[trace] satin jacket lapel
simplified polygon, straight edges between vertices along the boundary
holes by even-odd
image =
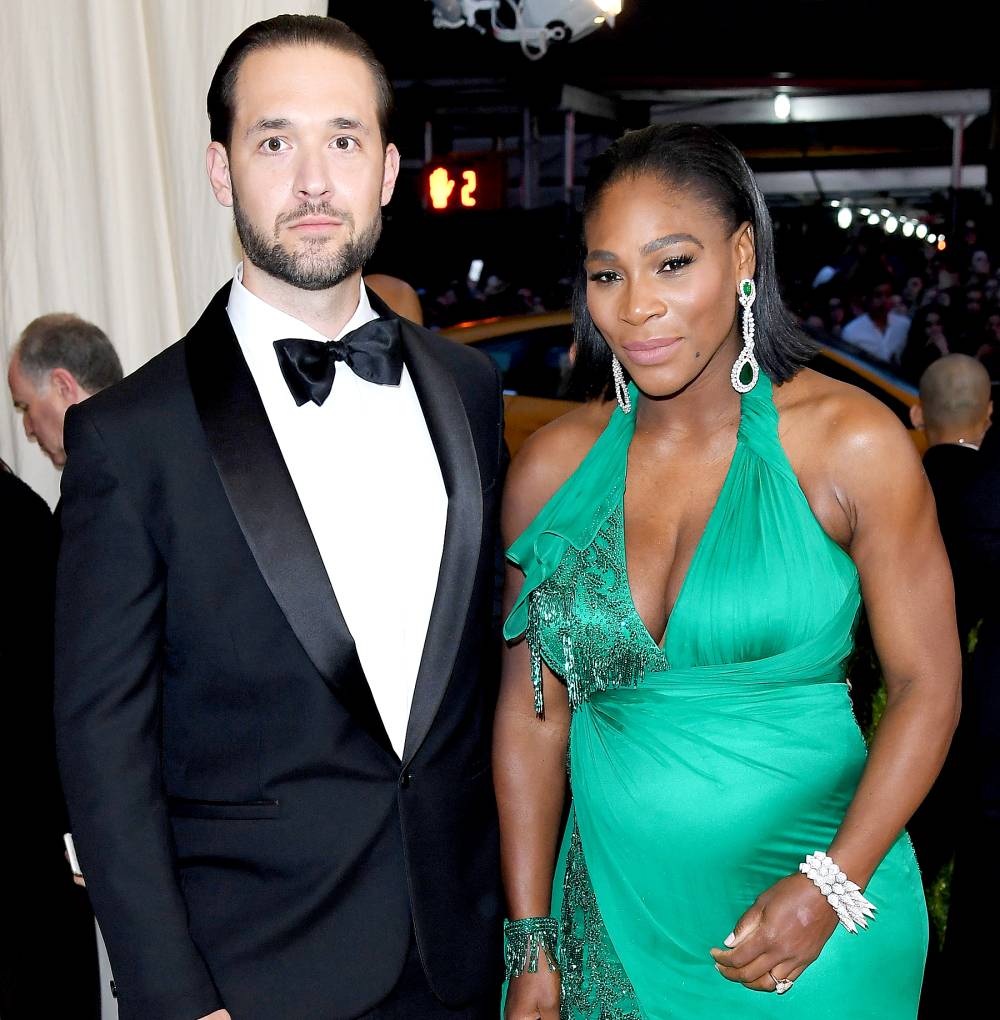
[[[185,340],[188,371],[194,399],[214,461],[231,506],[260,571],[302,647],[328,685],[365,730],[391,754],[395,756],[360,663],[352,636],[343,616],[307,520],[226,311],[229,285],[219,292]]]
[[[441,469],[448,500],[445,536],[437,587],[410,710],[403,755],[404,764],[411,760],[427,735],[451,679],[456,653],[465,627],[482,541],[483,511],[481,483],[476,450],[462,398],[448,370],[432,354],[420,336],[405,320],[400,320],[404,359],[415,388]],[[387,306],[369,291],[372,306],[380,315],[394,316]]]

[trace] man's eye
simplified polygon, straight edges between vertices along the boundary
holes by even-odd
[[[357,140],[349,136],[338,136],[334,142],[335,147],[343,151],[351,151],[357,147]]]
[[[266,139],[262,144],[262,148],[268,152],[275,153],[283,151],[283,147],[287,144],[283,139],[276,137],[271,137]]]

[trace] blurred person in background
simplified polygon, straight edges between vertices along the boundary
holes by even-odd
[[[74,888],[61,839],[70,828],[57,771],[53,725],[52,650],[53,581],[59,529],[43,500],[7,471],[0,473],[5,523],[18,540],[8,543],[8,567],[17,586],[16,611],[4,619],[10,629],[1,644],[9,699],[1,715],[10,728],[2,741],[6,764],[22,778],[12,795],[26,797],[25,822],[26,839],[3,840],[5,860],[17,861],[3,871],[25,877],[10,885],[10,923],[5,925],[5,937],[12,941],[3,983],[9,994],[0,1007],[0,1017],[20,1017],[44,1001],[59,1015],[87,1018],[97,1009],[98,979],[95,928],[87,894]],[[122,379],[122,367],[114,347],[100,328],[71,313],[52,313],[38,317],[26,326],[14,347],[8,370],[8,385],[26,435],[60,470],[66,462],[63,433],[66,410]],[[66,980],[52,982],[52,957],[59,957]],[[51,999],[38,998],[41,987]]]
[[[912,316],[916,309],[919,307],[924,286],[924,282],[921,276],[910,276],[905,284],[902,296],[908,312],[908,314]]]
[[[957,741],[959,752],[959,789],[955,836],[956,850],[942,967],[950,990],[946,1002],[951,1005],[956,968],[994,939],[1000,910],[1000,886],[992,880],[983,881],[983,859],[1000,840],[1000,601],[996,595],[1000,570],[1000,448],[991,429],[977,459],[980,467],[960,498],[965,562],[966,586],[979,593],[978,610],[981,618],[969,641],[970,661],[966,674],[962,721]],[[994,996],[994,985],[990,973],[972,970],[963,977],[961,992],[973,1002],[977,996]],[[944,1008],[934,1016],[945,1016]]]
[[[934,493],[941,530],[956,579],[959,627],[966,631],[981,613],[981,605],[970,611],[962,611],[962,585],[958,584],[959,575],[958,550],[963,529],[961,506],[964,502],[968,488],[979,467],[978,452],[991,422],[992,408],[990,379],[982,363],[967,354],[944,354],[925,370],[920,379],[920,401],[909,409],[913,426],[925,430],[928,447],[923,458],[923,463]]]
[[[992,419],[991,382],[982,363],[965,354],[948,354],[931,364],[920,379],[920,401],[910,409],[913,425],[924,430],[929,445],[922,460],[935,497],[939,523],[954,577],[957,622],[963,657],[963,713],[945,765],[934,785],[908,826],[927,889],[937,882],[957,852],[976,810],[969,805],[977,782],[969,763],[976,742],[977,700],[972,687],[968,650],[976,641],[972,634],[995,599],[997,576],[988,568],[969,518],[979,498],[973,493],[988,462],[979,451]],[[952,975],[941,953],[939,936],[930,940],[927,969],[921,1003],[921,1017],[933,1020],[945,1014],[953,991]],[[963,925],[963,890],[958,885],[958,910],[948,915],[945,931],[956,937]]]
[[[20,412],[25,433],[29,441],[36,443],[57,468],[65,466],[66,456],[63,441],[63,426],[67,409],[123,378],[122,366],[114,347],[100,328],[72,314],[52,313],[35,319],[25,327],[13,351],[8,370],[8,383],[16,409]]]
[[[908,380],[918,384],[929,365],[953,352],[949,337],[953,335],[946,311],[936,305],[929,305],[918,310],[913,317],[908,335],[906,347],[901,357],[900,372]]]
[[[423,311],[418,293],[412,286],[402,279],[384,274],[372,274],[364,277],[365,285],[377,295],[398,315],[418,325],[423,325]]]
[[[0,620],[0,675],[4,679],[0,701],[0,772],[5,777],[3,838],[0,842],[0,871],[4,876],[4,899],[0,929],[0,1017],[6,1020],[31,1020],[40,1016],[92,1020],[99,1015],[99,979],[94,921],[86,892],[75,886],[63,850],[63,834],[69,830],[56,767],[52,694],[53,592],[57,539],[55,523],[46,503],[0,461],[0,517],[4,526],[3,580],[7,596]]]
[[[871,287],[864,302],[865,311],[847,324],[842,331],[842,339],[860,349],[879,361],[888,363],[898,361],[905,347],[910,327],[910,320],[904,315],[891,311],[890,305],[892,300],[893,286],[889,280],[881,280]]]

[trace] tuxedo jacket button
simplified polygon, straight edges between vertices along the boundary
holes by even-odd
[[[402,774],[399,781],[400,787],[404,789],[408,788],[413,779],[413,773],[407,772]]]

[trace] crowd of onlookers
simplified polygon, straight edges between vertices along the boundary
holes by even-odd
[[[808,298],[798,303],[803,325],[817,337],[851,345],[869,358],[889,365],[896,373],[916,384],[927,367],[948,353],[965,353],[983,362],[993,381],[1000,381],[1000,267],[973,221],[967,221],[961,235],[943,249],[915,240],[904,248],[888,245],[884,231],[876,227],[863,229],[836,263],[821,268]]]

